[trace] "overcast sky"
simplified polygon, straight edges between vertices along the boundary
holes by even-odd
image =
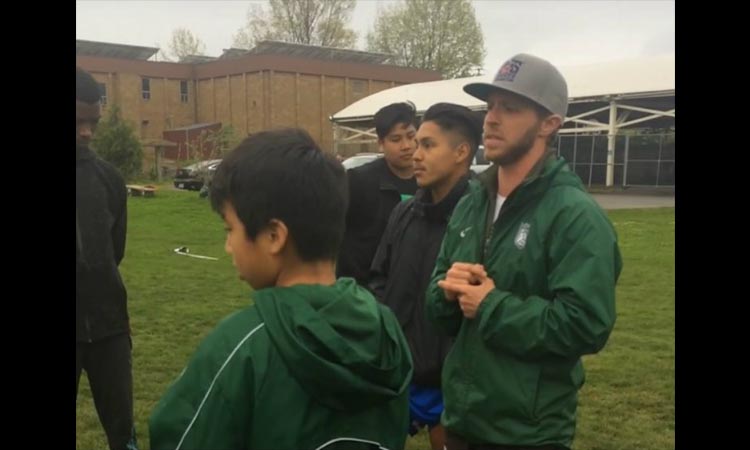
[[[565,66],[632,58],[644,55],[673,54],[675,47],[675,1],[642,0],[638,1],[609,1],[599,0],[577,1],[532,1],[474,0],[474,7],[484,35],[487,54],[484,64],[485,73],[494,73],[504,60],[516,53],[531,53],[549,60],[556,65]],[[265,1],[174,0],[170,1],[76,0],[76,39],[149,46],[160,46],[166,50],[173,30],[179,27],[188,28],[206,44],[206,55],[219,56],[223,49],[231,47],[232,36],[246,21],[246,13],[250,4]],[[377,10],[395,2],[390,0],[358,0],[351,22],[351,27],[359,32],[359,49],[364,49],[366,32],[371,30]]]

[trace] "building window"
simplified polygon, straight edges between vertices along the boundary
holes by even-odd
[[[106,84],[104,83],[98,83],[100,92],[100,102],[102,106],[108,105],[107,104],[107,93]]]
[[[186,81],[180,81],[180,98],[181,102],[186,103],[188,102],[188,82]]]
[[[142,97],[145,101],[150,99],[150,79],[146,78],[142,78]]]

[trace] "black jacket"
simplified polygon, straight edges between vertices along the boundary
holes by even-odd
[[[77,148],[76,153],[76,342],[92,342],[109,336],[129,332],[129,321],[126,303],[127,298],[126,291],[119,273],[118,266],[124,255],[127,217],[126,210],[127,193],[123,178],[113,166],[99,158],[89,149]]]
[[[447,225],[454,208],[467,189],[469,177],[468,175],[458,182],[447,196],[437,204],[432,203],[429,191],[420,189],[412,199],[395,207],[372,263],[369,287],[379,300],[391,308],[400,322],[410,348],[414,365],[414,383],[421,386],[439,387],[443,362],[450,348],[452,339],[437,331],[424,314],[425,293],[431,277]]]
[[[415,178],[406,180],[400,179],[391,172],[384,158],[379,159],[348,171],[349,199],[346,221],[346,230],[339,255],[336,272],[337,277],[352,277],[361,285],[366,286],[369,279],[369,269],[389,217],[394,207],[402,201],[403,196],[413,196],[417,189]]]

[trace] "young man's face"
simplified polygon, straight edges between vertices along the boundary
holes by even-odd
[[[246,234],[245,227],[237,215],[235,208],[227,201],[223,210],[223,217],[226,227],[226,233],[225,251],[232,256],[233,263],[241,279],[248,283],[256,290],[274,285],[278,274],[276,263],[269,251],[266,237],[263,230],[252,241]]]
[[[84,148],[88,146],[98,124],[100,117],[100,106],[99,102],[91,104],[76,100],[76,147]]]
[[[415,137],[416,130],[413,124],[400,123],[391,128],[390,132],[379,142],[383,150],[384,156],[389,165],[398,169],[410,169],[412,166],[412,158],[416,145]]]
[[[467,152],[459,152],[460,138],[457,134],[443,131],[436,122],[428,121],[421,124],[416,136],[418,145],[413,157],[415,178],[418,185],[423,188],[432,188],[448,181],[458,174],[466,171],[467,164],[466,159],[468,157]],[[463,150],[468,151],[468,147]]]
[[[541,126],[541,121],[530,102],[517,95],[502,91],[497,91],[490,94],[487,100],[488,109],[484,122],[484,136],[485,158],[501,166],[511,164],[517,161],[529,152],[538,137]]]

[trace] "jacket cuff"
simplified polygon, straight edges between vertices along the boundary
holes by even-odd
[[[475,318],[480,321],[480,327],[485,316],[489,317],[495,309],[499,307],[506,298],[512,295],[509,291],[502,291],[496,288],[491,290],[480,304]]]

